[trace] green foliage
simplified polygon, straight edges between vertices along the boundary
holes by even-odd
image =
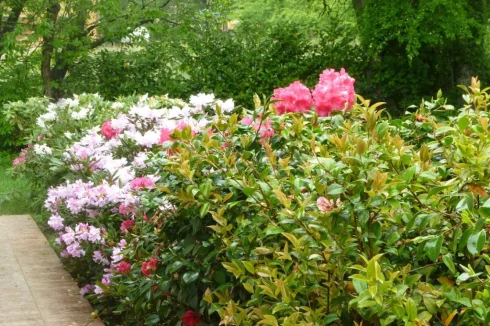
[[[32,212],[30,203],[31,195],[27,179],[23,178],[14,179],[11,175],[10,171],[14,157],[13,153],[1,151],[0,154],[0,214],[6,215],[11,214],[26,214]]]
[[[233,97],[237,103],[250,105],[253,91],[264,94],[271,94],[275,88],[286,85],[298,79],[311,86],[316,84],[319,75],[325,65],[338,68],[344,65],[351,67],[350,71],[355,75],[361,71],[361,52],[353,43],[353,34],[349,34],[353,26],[336,27],[339,21],[331,20],[328,31],[317,33],[314,41],[294,24],[284,24],[276,26],[265,26],[257,28],[251,24],[243,23],[232,31],[224,32],[214,26],[202,26],[202,32],[192,32],[182,35],[182,39],[171,39],[152,42],[140,50],[132,51],[100,52],[76,66],[64,85],[67,93],[82,92],[97,92],[107,98],[114,98],[120,95],[130,95],[134,93],[168,94],[172,97],[186,98],[192,94],[203,92],[211,92],[221,98]]]
[[[370,89],[366,91],[377,98],[386,99],[402,109],[411,104],[421,96],[428,96],[440,89],[447,91],[454,100],[454,87],[475,75],[485,79],[488,75],[488,66],[485,60],[479,60],[475,58],[485,58],[485,28],[488,18],[487,1],[449,0],[425,1],[404,1],[398,2],[364,0],[357,8],[359,39],[366,52],[365,61],[370,63],[364,72],[363,79],[370,80]]]
[[[141,173],[158,175],[160,179],[155,189],[140,192],[142,207],[135,214],[135,226],[122,236],[128,243],[121,255],[134,266],[127,274],[116,273],[110,285],[98,284],[105,294],[92,297],[100,315],[118,323],[155,325],[163,322],[178,324],[185,310],[200,312],[202,324],[247,325],[353,325],[357,324],[392,325],[416,325],[483,324],[490,319],[490,264],[487,229],[490,213],[488,156],[490,151],[488,94],[474,78],[464,97],[465,104],[459,110],[449,105],[440,93],[433,100],[422,102],[419,108],[394,121],[386,116],[381,103],[373,104],[361,97],[351,111],[320,119],[315,113],[276,115],[271,104],[254,96],[255,109],[244,113],[260,124],[270,118],[275,135],[265,140],[254,128],[239,122],[239,114],[219,115],[209,131],[193,135],[188,127],[173,133],[173,141],[149,158],[151,163]],[[108,230],[105,240],[111,248],[121,238],[119,227],[124,217],[107,208],[95,220]],[[63,172],[65,178],[102,178],[89,169],[69,172],[59,170],[60,164],[54,159],[43,161],[45,173]],[[92,263],[89,255],[76,265],[80,274],[95,280],[103,271]],[[151,258],[157,259],[158,265],[149,277],[143,277],[139,266]],[[53,134],[48,139],[51,148],[65,148]],[[123,157],[132,153],[129,145],[119,153]],[[151,100],[157,107],[168,103]],[[80,222],[79,217],[63,215]]]
[[[38,117],[46,112],[46,108],[49,102],[47,98],[30,98],[26,101],[21,101],[11,102],[7,104],[4,104],[2,114],[8,126],[9,145],[13,145],[18,147],[25,146],[29,143],[33,143],[34,132],[36,125],[36,121]]]
[[[219,246],[222,265],[233,278],[206,291],[203,300],[211,305],[208,312],[217,311],[226,325],[273,325],[336,324],[349,325],[357,323],[420,325],[438,323],[448,325],[455,320],[458,324],[483,323],[490,315],[488,240],[486,234],[489,172],[486,163],[490,144],[488,140],[488,96],[475,80],[466,97],[467,105],[456,113],[441,97],[423,104],[419,110],[393,123],[382,117],[383,111],[361,98],[358,106],[350,114],[319,120],[314,116],[271,116],[278,134],[269,142],[258,142],[256,136],[238,123],[236,117],[221,120],[215,125],[218,135],[179,145],[177,153],[165,167],[166,172],[162,176],[170,198],[180,206],[179,218],[191,217],[190,225],[207,216],[212,217],[214,236],[206,241]],[[317,200],[321,197],[331,200],[331,207],[324,209]]]

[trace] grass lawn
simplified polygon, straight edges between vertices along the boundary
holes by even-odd
[[[13,180],[8,171],[12,165],[12,155],[0,151],[0,215],[28,214],[31,213],[30,206],[31,198],[28,185],[26,180],[19,179]]]

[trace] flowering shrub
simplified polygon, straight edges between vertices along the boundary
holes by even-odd
[[[335,104],[323,110],[329,114],[283,108],[293,114],[275,115],[268,102],[255,98],[255,109],[241,114],[209,95],[198,95],[189,102],[141,97],[94,126],[87,127],[63,147],[55,147],[54,134],[42,133],[38,146],[47,145],[53,152],[36,156],[28,150],[25,163],[17,164],[19,171],[30,169],[28,159],[45,161],[50,167],[63,166],[65,180],[50,189],[45,204],[50,213],[49,224],[58,234],[58,244],[68,266],[75,270],[84,284],[82,291],[95,303],[99,315],[116,324],[147,325],[315,325],[396,324],[415,325],[484,324],[490,319],[489,266],[487,231],[490,215],[488,156],[490,152],[488,97],[475,78],[464,97],[466,104],[459,111],[447,104],[441,95],[399,120],[384,119],[383,110],[360,97],[350,111],[334,112],[349,107],[352,81],[343,73],[325,72],[320,83],[333,83],[321,89],[325,96],[314,99]]]
[[[285,88],[280,88],[275,90],[272,99],[278,101],[275,106],[279,114],[283,114],[291,112],[308,112],[311,108],[313,103],[318,116],[323,117],[329,116],[333,111],[349,110],[354,103],[355,99],[354,84],[355,80],[348,75],[342,67],[341,72],[337,72],[332,69],[325,70],[320,76],[319,81],[312,93],[306,86],[297,81]]]

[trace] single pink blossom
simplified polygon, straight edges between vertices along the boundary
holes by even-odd
[[[133,189],[145,188],[150,189],[154,187],[155,186],[155,182],[150,178],[146,177],[140,177],[135,179],[130,182],[130,187]]]
[[[109,140],[113,138],[119,134],[120,132],[120,131],[113,128],[110,120],[108,120],[104,122],[101,128],[101,132],[104,137]]]
[[[156,271],[158,266],[158,262],[157,259],[153,258],[152,258],[147,261],[142,263],[142,267],[141,270],[144,275],[148,277],[149,277],[151,273]]]
[[[134,226],[135,224],[133,220],[126,220],[121,224],[120,229],[122,233],[126,233],[126,231],[130,231]]]
[[[278,88],[274,90],[274,96],[270,99],[279,101],[274,104],[279,114],[283,114],[291,112],[308,112],[311,108],[313,104],[313,100],[309,89],[299,81],[295,81],[286,88]]]
[[[319,197],[317,200],[317,206],[321,213],[325,214],[333,210],[335,206],[334,202],[331,198],[330,200],[325,198],[326,197]]]
[[[160,139],[159,143],[160,145],[164,143],[169,141],[172,142],[173,140],[171,137],[172,133],[173,135],[173,130],[168,129],[166,128],[162,128],[160,132]]]
[[[131,268],[131,264],[127,262],[123,261],[121,261],[117,269],[118,272],[122,274],[128,274],[130,272]]]
[[[120,204],[118,208],[119,213],[123,215],[129,215],[135,213],[136,210],[134,206],[129,205]]]
[[[354,87],[355,79],[350,77],[346,72],[343,67],[339,73],[332,69],[324,71],[320,76],[320,81],[316,86],[312,93],[316,112],[322,117],[330,115],[332,111],[337,111],[346,109],[349,110],[355,102],[355,94]]]
[[[251,117],[244,117],[240,122],[243,124],[247,125],[251,125],[254,121],[255,120]]]

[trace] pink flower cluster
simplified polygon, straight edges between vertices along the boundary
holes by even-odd
[[[149,189],[154,188],[155,184],[155,182],[152,178],[146,177],[139,177],[137,178],[136,178],[130,182],[130,187],[133,189],[138,189],[145,188]]]
[[[120,131],[113,128],[110,121],[108,120],[109,121],[105,121],[101,127],[101,133],[105,138],[109,140],[113,138],[119,134],[120,132]]]
[[[334,210],[337,206],[337,208],[342,206],[342,203],[339,197],[335,203],[332,199],[328,199],[324,197],[319,197],[317,200],[317,206],[319,210],[320,210],[322,214],[325,214],[329,212]]]
[[[279,114],[283,114],[293,112],[299,112],[301,113],[308,112],[311,108],[313,104],[313,100],[309,89],[299,81],[295,81],[286,88],[279,88],[274,90],[274,96],[270,99],[280,101],[274,104]]]
[[[141,270],[144,275],[148,277],[152,274],[151,273],[156,271],[158,266],[158,262],[157,259],[153,258],[150,259],[142,263],[142,267]]]
[[[74,229],[70,227],[65,227],[64,231],[59,232],[59,236],[56,240],[57,244],[66,246],[65,250],[60,254],[64,257],[75,257],[79,258],[85,255],[85,250],[83,250],[81,246],[81,242],[84,241],[89,242],[95,244],[103,244],[104,240],[102,237],[101,229],[93,226],[86,223],[78,223]]]
[[[315,112],[321,117],[329,116],[334,111],[349,110],[355,102],[355,95],[354,86],[355,80],[346,73],[343,67],[338,73],[333,69],[328,69],[322,72],[320,76],[319,81],[312,92],[303,84],[297,81],[285,88],[279,88],[274,90],[274,96],[270,99],[277,100],[275,106],[279,114],[283,114],[293,112],[308,112],[314,103]]]
[[[261,138],[265,140],[270,140],[275,133],[270,118],[263,119],[262,120],[260,116],[257,120],[255,120],[251,117],[246,117],[241,120],[241,123],[247,125],[252,126],[253,129],[258,132]]]
[[[110,204],[114,205],[118,205],[122,203],[127,206],[136,205],[139,201],[132,193],[129,185],[121,187],[114,184],[110,184],[105,181],[96,186],[91,182],[84,182],[79,179],[72,183],[68,182],[57,187],[48,190],[48,196],[45,202],[45,207],[55,215],[50,218],[53,229],[59,228],[60,220],[56,215],[60,213],[60,208],[66,208],[72,214],[87,213],[89,216],[94,217],[100,214],[100,208],[103,208]]]
[[[105,267],[101,282],[106,286],[111,284],[111,278],[118,273],[123,274],[129,273],[133,265],[125,257],[123,251],[127,244],[125,239],[130,237],[141,207],[141,197],[145,192],[154,188],[158,178],[151,175],[145,174],[151,166],[151,156],[153,152],[169,153],[161,150],[175,139],[171,137],[175,130],[181,131],[185,128],[190,128],[192,135],[207,131],[207,126],[218,117],[205,115],[203,109],[216,107],[214,97],[202,94],[194,99],[195,104],[189,105],[176,101],[177,105],[185,106],[165,109],[154,109],[158,103],[153,99],[143,98],[126,113],[122,113],[98,126],[86,131],[78,141],[74,140],[63,155],[66,163],[79,178],[74,181],[68,181],[48,190],[45,206],[51,213],[48,224],[60,234],[56,241],[62,249],[61,256],[68,258],[79,258],[87,255],[96,263]],[[124,219],[119,226],[121,233],[115,233],[100,226],[102,218],[108,216]],[[142,264],[141,272],[148,276],[158,268],[157,258],[152,258]],[[104,290],[98,286],[89,284],[82,289],[81,294],[91,293],[103,294]],[[255,128],[267,137],[273,132],[270,120],[265,125]],[[173,208],[166,199],[162,198],[158,209],[165,211]],[[224,113],[232,110],[232,101],[220,104]],[[71,224],[73,220],[85,223]]]
[[[348,75],[342,67],[341,72],[337,72],[332,69],[324,71],[320,76],[320,80],[313,91],[313,97],[315,104],[315,110],[317,111],[318,115],[322,117],[330,115],[332,111],[336,111],[348,109],[354,104],[355,98],[354,86],[355,80]]]
[[[25,162],[26,160],[27,148],[25,149],[23,149],[18,157],[13,160],[12,164],[14,167],[20,164]]]

